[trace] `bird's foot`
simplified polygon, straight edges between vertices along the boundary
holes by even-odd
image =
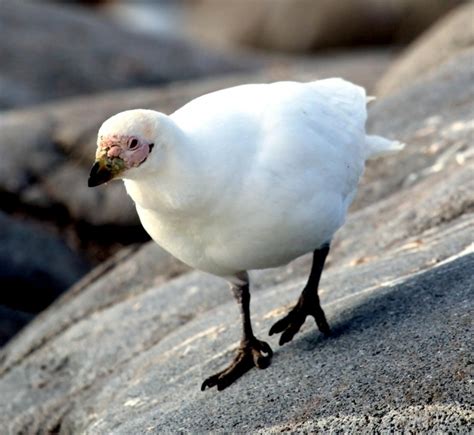
[[[217,390],[222,390],[230,385],[254,366],[260,369],[266,369],[270,364],[273,352],[269,345],[265,342],[253,338],[253,340],[242,342],[232,363],[225,369],[206,379],[201,386],[201,390],[203,391],[207,388],[211,388],[217,385]]]
[[[272,335],[278,333],[282,333],[280,337],[279,344],[282,345],[292,340],[294,336],[300,329],[308,315],[310,315],[314,317],[319,330],[326,336],[331,335],[331,331],[326,319],[324,312],[320,306],[319,300],[310,300],[310,298],[301,297],[295,307],[284,317],[275,323],[271,328],[268,335]]]

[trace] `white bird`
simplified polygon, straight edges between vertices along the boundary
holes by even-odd
[[[364,89],[341,79],[334,78],[307,83],[287,82],[243,85],[215,92],[196,98],[169,116],[155,111],[139,109],[122,112],[106,120],[99,130],[96,162],[92,168],[88,184],[92,187],[116,178],[123,179],[128,193],[135,203],[141,222],[154,241],[182,261],[193,267],[227,279],[240,306],[243,323],[243,336],[235,359],[226,369],[205,380],[201,389],[216,386],[221,391],[254,366],[265,368],[270,364],[272,349],[254,336],[250,319],[248,270],[280,266],[308,252],[314,252],[312,270],[307,284],[294,308],[271,328],[270,334],[281,333],[280,344],[290,341],[309,315],[313,316],[321,332],[330,333],[317,293],[320,277],[333,235],[343,224],[368,158],[402,149],[401,143],[365,134],[367,96]]]

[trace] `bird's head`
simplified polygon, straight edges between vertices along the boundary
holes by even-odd
[[[125,178],[135,168],[141,167],[147,160],[152,152],[158,135],[159,113],[151,110],[136,109],[119,113],[106,120],[99,129],[97,143],[96,159],[89,176],[88,187],[95,187],[116,178]]]

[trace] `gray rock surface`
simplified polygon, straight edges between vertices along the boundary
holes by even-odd
[[[292,52],[306,52],[316,49],[327,49],[328,47],[383,44],[390,43],[406,43],[412,40],[453,7],[463,2],[463,0],[352,0],[343,2],[330,0],[298,0],[294,2],[283,0],[202,0],[190,3],[192,7],[188,18],[195,35],[217,45],[236,44]]]
[[[0,10],[0,27],[2,31],[0,42],[0,57],[2,61],[0,76],[0,108],[16,107],[62,97],[142,85],[161,84],[173,81],[253,69],[259,64],[255,59],[217,54],[188,41],[169,35],[161,35],[159,39],[127,31],[111,22],[101,19],[99,15],[69,3],[53,4],[44,1],[36,3],[11,0],[2,0]]]
[[[417,80],[423,80],[424,75],[459,53],[474,46],[474,2],[471,1],[458,7],[444,17],[425,33],[400,56],[380,81],[377,87],[377,95],[386,95],[398,90],[410,83]]]
[[[474,231],[473,70],[473,51],[460,54],[419,81],[376,103],[370,111],[370,130],[407,142],[407,148],[401,154],[371,162],[357,201],[345,227],[338,233],[321,284],[321,301],[335,333],[331,339],[323,339],[309,320],[294,341],[280,349],[275,338],[267,339],[276,352],[271,366],[264,371],[252,370],[224,392],[198,391],[202,379],[226,364],[239,340],[239,314],[223,280],[184,268],[152,244],[120,254],[85,279],[24,329],[2,352],[0,360],[0,425],[8,433],[58,432],[63,433],[156,433],[184,431],[271,432],[287,431],[348,433],[395,431],[468,433],[474,428],[470,387],[474,250]],[[296,299],[306,279],[310,258],[306,256],[280,269],[253,272],[252,313],[256,334],[263,338],[270,327]]]

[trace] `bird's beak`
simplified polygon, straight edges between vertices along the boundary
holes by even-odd
[[[111,158],[104,156],[97,160],[96,161],[91,170],[88,181],[88,186],[93,187],[98,186],[111,180],[123,170],[125,165],[123,160],[118,157]]]

